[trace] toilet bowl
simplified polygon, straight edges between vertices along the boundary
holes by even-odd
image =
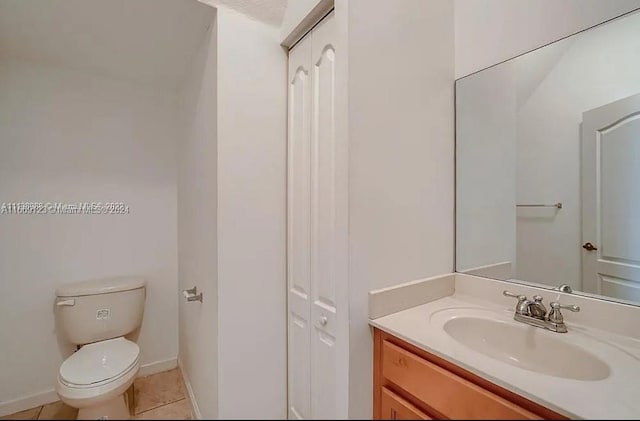
[[[60,367],[56,384],[56,390],[61,400],[71,407],[79,408],[77,419],[130,419],[130,403],[125,392],[132,384],[140,368],[139,356],[141,351],[138,345],[124,336],[141,326],[145,294],[145,280],[138,278],[111,278],[109,279],[87,281],[61,286],[56,292],[57,297],[56,306],[61,330],[70,342],[79,345],[79,349],[68,357]]]
[[[129,418],[128,402],[124,393],[132,384],[139,370],[139,345],[121,337],[86,345],[68,358],[60,367],[56,390],[62,401],[68,405],[79,409],[78,419],[98,419],[107,416],[111,419],[125,419]]]

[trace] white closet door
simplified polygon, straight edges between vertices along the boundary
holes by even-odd
[[[310,134],[311,100],[311,39],[307,38],[301,41],[289,54],[288,89],[289,100],[288,121],[288,257],[287,261],[288,307],[288,411],[290,419],[307,419],[311,417],[311,370],[310,351],[311,325],[310,315],[311,285],[311,257],[310,194],[311,154]]]
[[[332,13],[321,21],[289,54],[288,218],[288,315],[289,419],[332,419],[346,416],[343,409],[339,415],[338,399],[344,399],[346,391],[345,376],[338,378],[338,351],[344,352],[345,338],[348,322],[345,309],[339,309],[338,302],[346,301],[347,291],[344,258],[336,253],[344,253],[346,205],[344,186],[338,186],[338,180],[345,182],[344,169],[338,165],[337,148],[335,129],[335,79],[334,18]]]
[[[338,226],[336,219],[337,206],[336,197],[335,81],[335,62],[334,33],[335,19],[332,13],[316,26],[311,35],[312,45],[311,144],[311,319],[312,323],[311,340],[311,369],[312,389],[311,398],[312,418],[317,419],[333,419],[337,418],[336,407],[336,368],[337,362],[336,341],[338,330],[336,286],[337,279],[336,266],[336,256],[338,236],[336,230]]]

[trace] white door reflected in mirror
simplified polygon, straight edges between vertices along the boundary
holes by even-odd
[[[584,242],[582,256],[582,285],[584,291],[622,299],[640,302],[640,93],[602,106],[584,113],[582,127],[582,233]],[[589,240],[596,241],[599,247],[594,246]]]

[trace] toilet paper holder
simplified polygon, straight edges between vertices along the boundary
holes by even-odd
[[[195,285],[193,288],[187,289],[182,291],[183,295],[186,299],[187,302],[191,302],[196,301],[203,302],[203,295],[201,291],[198,295],[197,291],[197,287]]]

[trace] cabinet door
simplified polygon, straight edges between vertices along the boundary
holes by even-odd
[[[390,420],[428,420],[433,419],[411,404],[385,387],[382,388],[381,403],[381,419]]]
[[[450,419],[492,419],[496,420],[511,419],[542,419],[538,415],[496,394],[489,390],[457,375],[449,370],[433,363],[412,352],[386,340],[382,344],[382,376],[436,412]]]

